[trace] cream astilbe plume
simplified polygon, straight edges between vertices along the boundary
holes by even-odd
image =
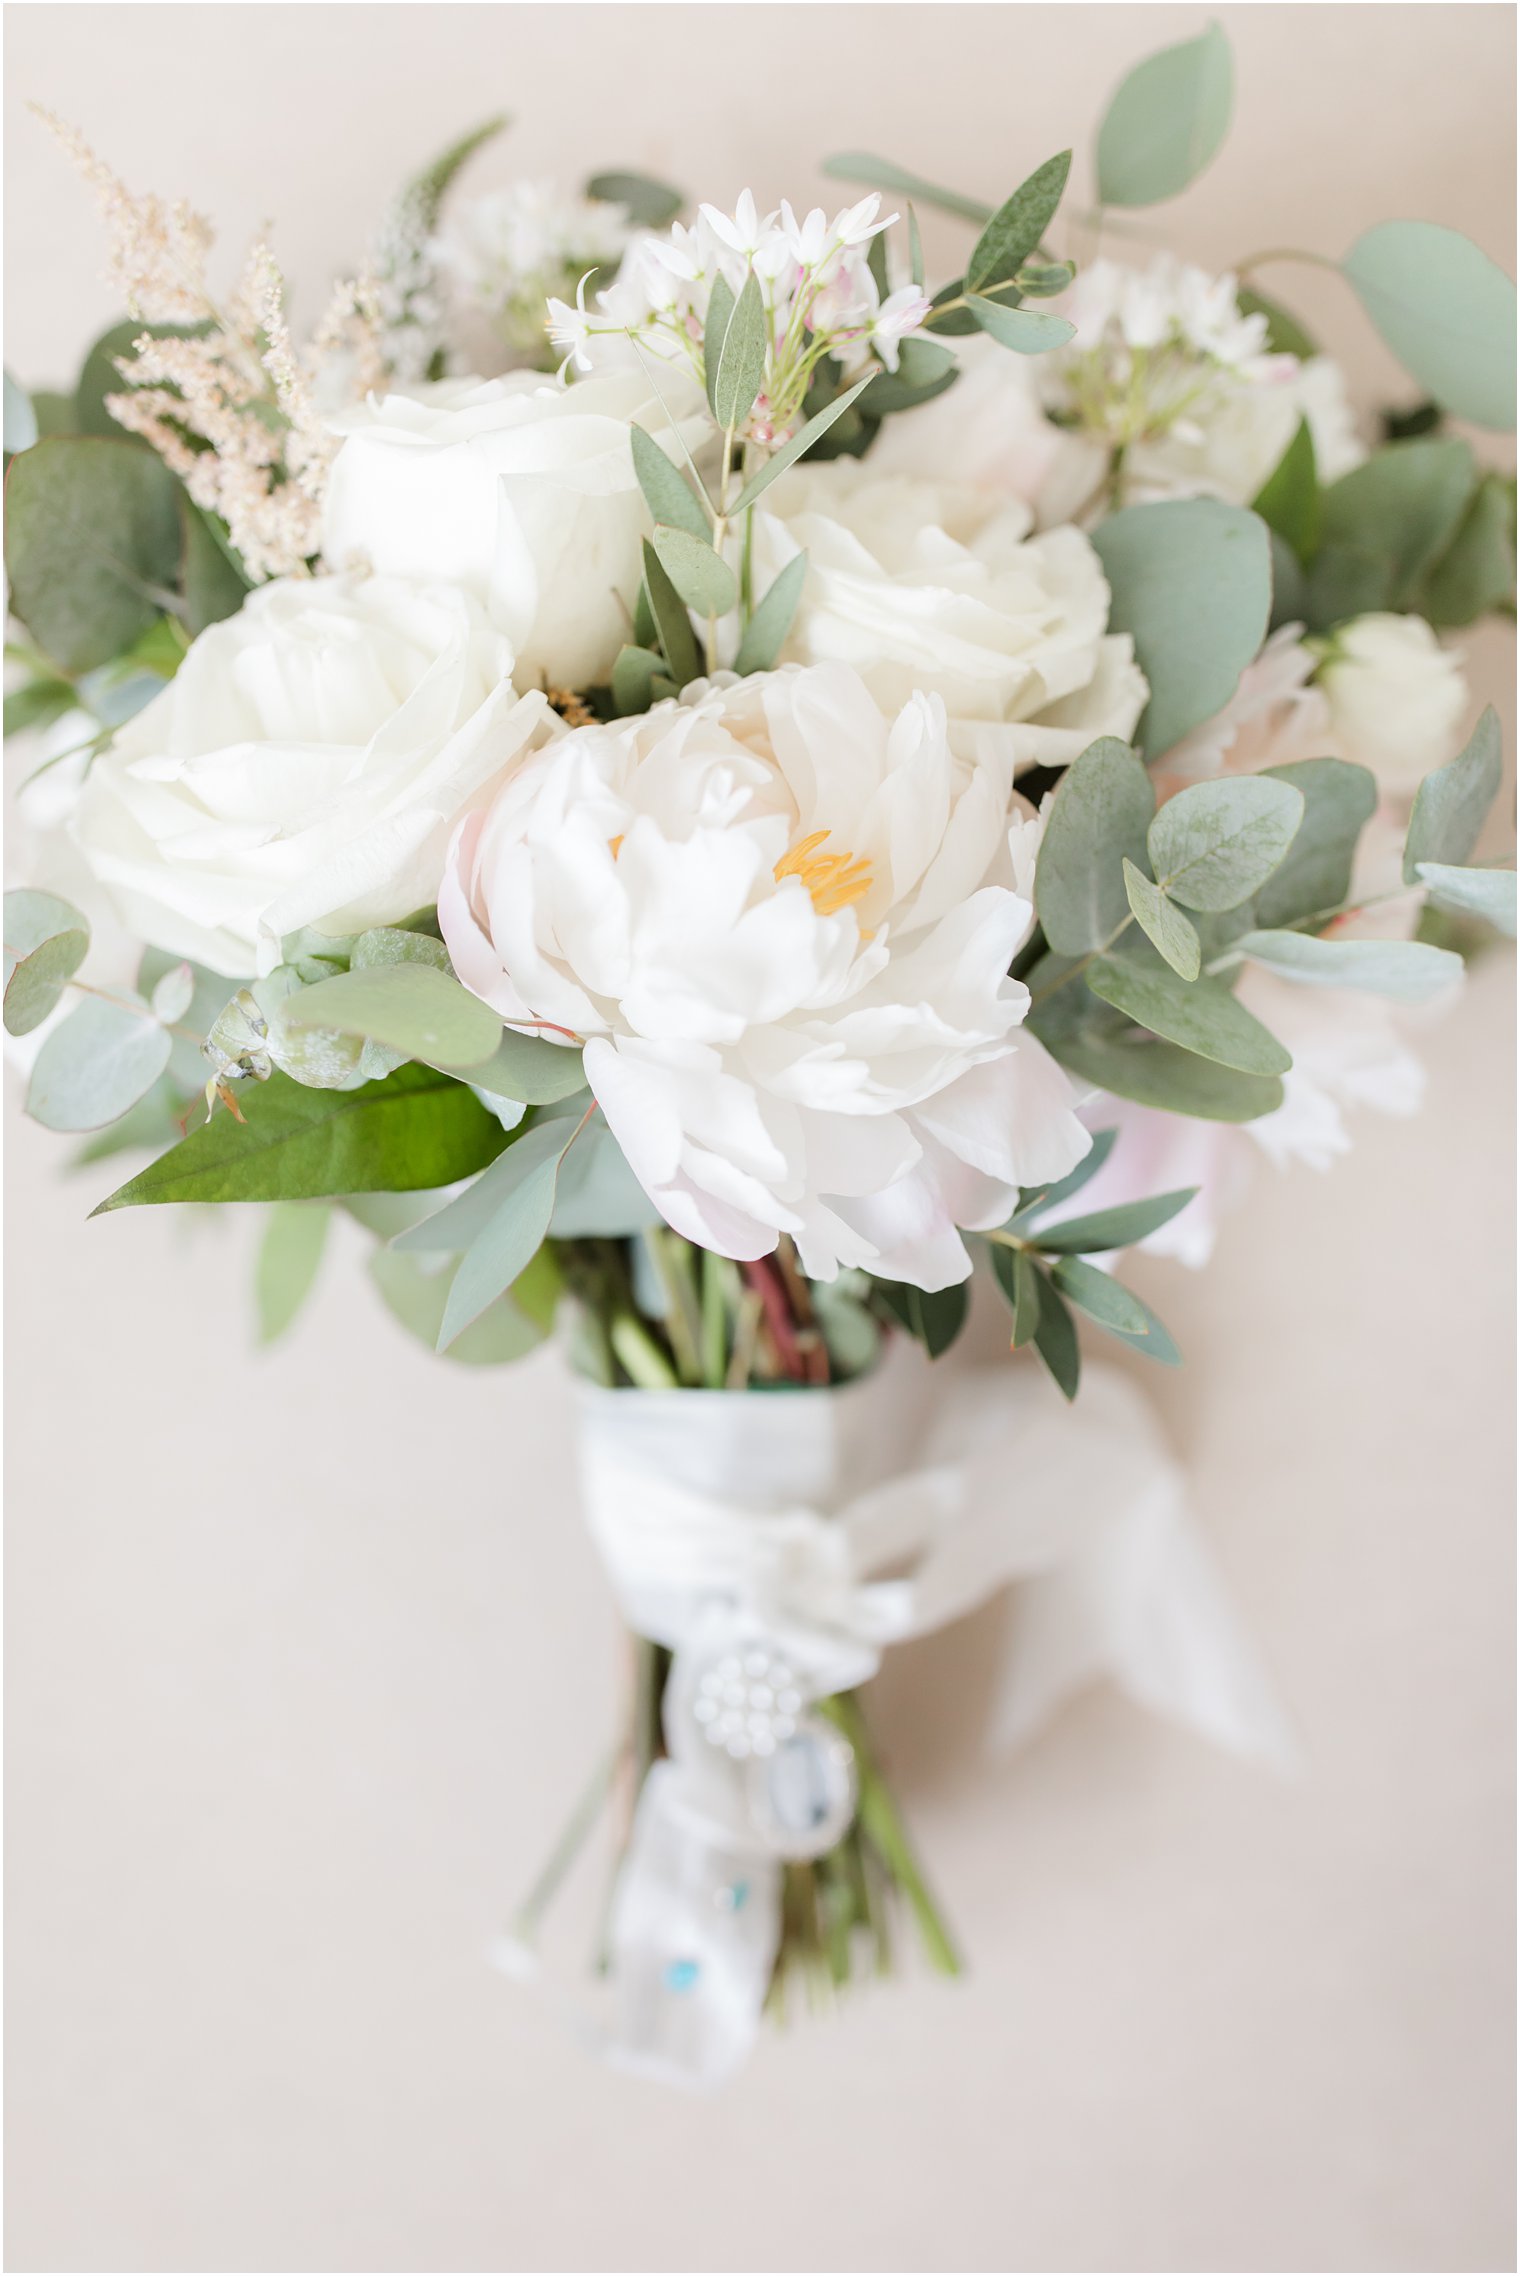
[[[107,398],[107,409],[121,426],[150,442],[202,509],[220,516],[253,579],[305,573],[320,544],[320,501],[337,440],[326,429],[334,389],[321,383],[340,373],[342,398],[358,399],[383,376],[373,287],[363,280],[340,283],[306,349],[297,351],[290,330],[283,277],[266,243],[254,243],[230,301],[218,303],[205,270],[215,231],[185,202],[132,193],[73,128],[34,105],[95,192],[108,229],[108,281],[120,292],[131,315],[149,323],[199,326],[191,337],[142,335],[116,366],[131,388]]]

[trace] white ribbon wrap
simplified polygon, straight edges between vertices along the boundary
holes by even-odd
[[[988,1734],[994,1748],[1021,1744],[1073,1690],[1104,1674],[1140,1702],[1239,1754],[1284,1767],[1293,1759],[1288,1731],[1189,1514],[1184,1480],[1140,1392],[1121,1374],[1089,1364],[1073,1409],[1032,1366],[931,1372],[914,1347],[897,1345],[876,1375],[836,1391],[635,1393],[580,1387],[582,1484],[588,1521],[628,1625],[676,1654],[665,1710],[670,1757],[646,1781],[613,1909],[612,1973],[619,2018],[608,2053],[623,2065],[690,2087],[713,2086],[742,2062],[757,2029],[779,1934],[780,1858],[746,1808],[744,1782],[691,1718],[692,1682],[717,1652],[758,1640],[787,1659],[815,1697],[856,1687],[877,1670],[885,1646],[953,1621],[1016,1581],[1014,1616]]]

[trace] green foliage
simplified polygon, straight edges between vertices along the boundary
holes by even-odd
[[[809,418],[805,425],[775,451],[745,485],[730,510],[730,519],[736,521],[764,492],[781,473],[815,448],[827,431],[848,411],[865,389],[876,384],[876,376],[868,374]]]
[[[39,439],[39,425],[33,404],[27,393],[7,370],[3,375],[3,450],[7,460],[18,452],[29,448]]]
[[[1503,771],[1502,738],[1497,717],[1491,706],[1485,710],[1465,748],[1448,765],[1429,774],[1420,785],[1411,814],[1403,857],[1403,881],[1414,884],[1421,861],[1457,867],[1466,864],[1476,845],[1484,821],[1501,785]]]
[[[491,1059],[467,1071],[470,1083],[496,1097],[517,1100],[529,1105],[556,1105],[585,1086],[581,1046],[504,1028]]]
[[[720,427],[737,428],[749,414],[763,378],[770,338],[769,323],[758,278],[749,272],[722,335],[715,366],[710,373],[711,406]]]
[[[1513,938],[1516,932],[1516,875],[1514,870],[1473,869],[1422,860],[1417,866],[1419,878],[1438,907],[1460,915],[1475,916]]]
[[[983,203],[929,182],[888,159],[870,153],[852,152],[833,155],[822,164],[824,175],[897,195],[903,195],[978,225],[986,224],[992,218],[992,209]]]
[[[1075,1324],[1065,1302],[1045,1275],[1037,1272],[1038,1294],[1038,1313],[1032,1340],[1050,1375],[1068,1401],[1075,1399],[1080,1380],[1081,1356]]]
[[[643,547],[644,583],[661,648],[677,691],[699,675],[702,667],[699,651],[686,609],[654,547],[646,540]]]
[[[1312,435],[1307,420],[1302,419],[1281,460],[1252,503],[1252,510],[1281,538],[1304,568],[1310,564],[1318,548],[1322,516],[1322,504]]]
[[[1097,145],[1097,191],[1100,204],[1132,208],[1149,206],[1180,194],[1207,167],[1221,146],[1229,126],[1233,102],[1233,68],[1228,39],[1216,21],[1200,35],[1143,60],[1120,82],[1100,126]]]
[[[1252,288],[1241,286],[1237,292],[1237,303],[1242,315],[1260,314],[1266,317],[1268,326],[1266,344],[1274,354],[1290,354],[1302,360],[1310,360],[1319,353],[1318,345],[1291,314],[1278,303]]]
[[[541,1122],[514,1141],[464,1194],[396,1240],[399,1250],[460,1252],[460,1264],[448,1294],[437,1336],[441,1351],[513,1285],[545,1240],[553,1213],[559,1165],[580,1126],[566,1117]]]
[[[656,525],[652,540],[653,548],[680,600],[701,617],[726,615],[738,605],[738,584],[732,568],[713,548],[707,536],[695,537],[683,529]]]
[[[1155,808],[1154,792],[1145,770],[1128,746],[1107,736],[1090,745],[1065,772],[1057,788],[1040,845],[1036,876],[1036,900],[1047,942],[1061,955],[1078,955],[1105,945],[1125,919],[1129,908],[1122,865],[1126,857],[1137,867],[1146,862],[1145,834]]]
[[[615,170],[597,174],[586,184],[586,194],[590,198],[623,206],[636,226],[648,229],[663,229],[676,219],[685,204],[685,193],[655,179],[633,171]]]
[[[501,113],[488,119],[452,144],[410,180],[401,194],[401,202],[423,232],[430,232],[437,226],[445,196],[465,164],[478,150],[505,130],[510,123],[510,114]]]
[[[1265,777],[1290,785],[1303,799],[1303,818],[1283,860],[1257,889],[1251,911],[1252,921],[1261,927],[1275,927],[1339,908],[1349,894],[1355,851],[1360,832],[1377,807],[1377,781],[1366,768],[1339,759],[1323,758],[1293,762],[1267,771]]]
[[[1037,252],[1060,203],[1070,171],[1071,152],[1067,149],[1038,167],[988,220],[966,264],[966,286],[969,293],[982,294],[990,287],[1010,282],[1028,257]]]
[[[1206,781],[1187,787],[1160,807],[1147,833],[1147,850],[1159,889],[1189,908],[1205,912],[1227,911],[1240,905],[1262,885],[1283,860],[1303,819],[1305,804],[1302,794],[1290,784],[1265,774]]]
[[[1186,982],[1197,980],[1201,967],[1201,950],[1198,935],[1192,924],[1168,897],[1166,892],[1148,879],[1127,856],[1123,862],[1123,877],[1130,908],[1136,921],[1168,964]]]
[[[562,1160],[549,1232],[554,1239],[629,1237],[662,1222],[659,1212],[637,1180],[613,1134],[602,1118],[592,1119]]]
[[[1461,233],[1427,222],[1390,220],[1365,232],[1340,264],[1374,326],[1407,371],[1448,412],[1491,430],[1513,431],[1516,420],[1516,289],[1512,280]]]
[[[772,669],[785,643],[806,583],[808,555],[802,550],[783,567],[752,614],[744,631],[735,661],[736,672],[745,675]]]
[[[1042,1228],[1034,1238],[1042,1252],[1059,1255],[1102,1254],[1117,1251],[1142,1241],[1180,1213],[1196,1197],[1197,1188],[1186,1188],[1113,1207]]]
[[[142,1000],[123,990],[118,1001],[88,996],[47,1034],[32,1069],[25,1110],[46,1128],[77,1133],[101,1129],[125,1114],[158,1082],[168,1064],[172,1040]]]
[[[951,1347],[963,1330],[969,1315],[969,1289],[965,1282],[929,1293],[905,1283],[872,1280],[872,1299],[883,1314],[919,1342],[931,1359],[936,1359]]]
[[[989,1244],[995,1278],[1008,1303],[1012,1315],[1010,1349],[1021,1349],[1032,1341],[1038,1325],[1040,1309],[1040,1276],[1027,1250],[1011,1248],[1001,1243]]]
[[[711,525],[705,508],[677,467],[655,441],[636,424],[631,427],[630,439],[635,473],[655,523],[683,531],[703,544],[710,543]]]
[[[625,646],[619,653],[612,672],[611,690],[615,711],[619,717],[638,715],[650,709],[654,702],[677,692],[662,654],[641,646]]]
[[[279,1202],[272,1206],[259,1249],[255,1272],[255,1295],[259,1342],[267,1347],[290,1328],[316,1283],[332,1212],[325,1204],[309,1202]]]
[[[185,602],[185,628],[193,638],[210,625],[237,613],[252,585],[222,525],[186,497],[181,500],[184,527],[180,580]]]
[[[425,962],[407,961],[369,964],[303,989],[282,1007],[285,1028],[324,1031],[357,1037],[445,1070],[476,1072],[492,1059],[502,1034],[501,1017],[449,975]]]
[[[453,1258],[438,1263],[380,1246],[371,1256],[368,1269],[390,1314],[431,1353],[435,1354],[459,1261]],[[522,1305],[526,1281],[543,1267],[553,1273],[545,1251],[519,1280],[515,1294],[503,1296],[485,1309],[441,1354],[448,1360],[467,1365],[495,1365],[513,1362],[543,1342],[548,1328]]]
[[[1447,547],[1432,565],[1413,595],[1411,606],[1437,628],[1454,629],[1468,626],[1490,611],[1514,608],[1516,576],[1515,500],[1513,479],[1487,474],[1480,479]]]
[[[1157,1038],[1134,1026],[1093,1022],[1064,1027],[1045,1019],[1031,1023],[1055,1056],[1072,1074],[1118,1097],[1195,1119],[1243,1123],[1276,1111],[1284,1099],[1279,1079],[1243,1073]]]
[[[1271,551],[1266,525],[1251,512],[1201,498],[1128,507],[1100,524],[1092,536],[1111,589],[1110,630],[1130,632],[1151,692],[1140,738],[1148,758],[1166,750],[1228,703],[1246,666],[1260,653],[1272,607]]]
[[[915,407],[942,394],[955,383],[959,375],[954,353],[934,340],[913,336],[900,343],[898,370],[892,373],[882,369],[870,380],[859,406],[860,413],[874,420]]]
[[[9,1034],[20,1036],[42,1024],[59,1002],[64,986],[81,964],[90,944],[87,921],[65,900],[46,892],[18,888],[4,894],[4,1027]]]
[[[1239,953],[1284,978],[1312,985],[1357,989],[1407,1002],[1420,1002],[1445,990],[1462,974],[1462,958],[1449,951],[1414,941],[1328,938],[1301,931],[1270,930],[1248,932],[1234,944]]]
[[[1207,978],[1188,985],[1162,965],[1146,965],[1130,957],[1101,957],[1088,969],[1087,982],[1093,993],[1150,1032],[1190,1052],[1238,1072],[1261,1076],[1278,1076],[1292,1066],[1291,1056],[1224,986]]]
[[[1389,445],[1326,489],[1322,499],[1322,543],[1309,576],[1307,597],[1310,628],[1322,631],[1350,617],[1376,610],[1404,610],[1413,606],[1422,583],[1456,539],[1476,486],[1476,471],[1470,446],[1453,437],[1428,437]]]
[[[106,397],[131,392],[131,382],[118,367],[123,359],[130,364],[136,341],[146,334],[156,339],[195,337],[205,327],[145,322],[128,318],[113,325],[95,341],[87,354],[74,394],[66,433],[71,436],[122,439],[126,432],[105,408]],[[133,438],[133,447],[142,451],[146,447]]]
[[[220,1112],[103,1202],[94,1214],[129,1206],[186,1201],[216,1203],[343,1197],[358,1193],[437,1189],[472,1176],[495,1158],[507,1141],[501,1126],[464,1085],[429,1068],[405,1065],[386,1078],[348,1091],[311,1090],[277,1072],[260,1085],[244,1085],[239,1103],[246,1122]]]
[[[118,657],[154,625],[180,574],[180,487],[157,456],[124,440],[56,438],[40,442],[13,460],[6,482],[5,560],[13,609],[46,654],[67,672],[82,672]]]
[[[1023,1233],[1031,1223],[1082,1189],[1101,1169],[1111,1153],[1117,1137],[1117,1131],[1111,1127],[1093,1133],[1090,1149],[1071,1172],[1056,1182],[1022,1192],[1017,1209],[1005,1229],[1014,1233]]]
[[[978,326],[1003,346],[1022,354],[1040,354],[1061,346],[1073,336],[1075,328],[1067,318],[1018,307],[1013,307],[968,291],[965,304]]]
[[[1151,1316],[1144,1305],[1110,1274],[1076,1256],[1061,1257],[1052,1268],[1051,1280],[1061,1295],[1100,1326],[1137,1340],[1145,1338]]]

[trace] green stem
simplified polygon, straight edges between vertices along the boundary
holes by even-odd
[[[580,1853],[609,1796],[623,1752],[621,1748],[611,1748],[599,1763],[574,1807],[536,1880],[513,1916],[512,1929],[525,1943],[533,1941],[542,1917]]]
[[[859,1819],[863,1830],[880,1853],[909,1901],[929,1960],[938,1971],[954,1977],[962,1972],[962,1964],[945,1923],[927,1885],[902,1818],[872,1752],[856,1695],[846,1694],[820,1704],[822,1710],[847,1737],[855,1752],[860,1785]]]

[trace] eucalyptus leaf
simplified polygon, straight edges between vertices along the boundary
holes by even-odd
[[[1050,1375],[1068,1401],[1074,1400],[1080,1381],[1081,1357],[1076,1328],[1065,1302],[1045,1275],[1037,1273],[1039,1301],[1038,1314],[1032,1340]]]
[[[470,157],[509,126],[510,114],[497,113],[455,141],[406,183],[398,202],[422,235],[435,230],[447,192]]]
[[[1284,1103],[1281,1080],[1246,1074],[1193,1054],[1132,1027],[1113,1033],[1091,1030],[1062,1031],[1041,1026],[1036,1029],[1059,1062],[1077,1077],[1119,1097],[1173,1114],[1228,1123],[1244,1123],[1276,1111]]]
[[[623,206],[639,228],[658,230],[666,228],[679,214],[685,203],[685,194],[676,188],[634,171],[614,170],[595,175],[587,184],[586,193],[591,199]]]
[[[1332,757],[1293,762],[1267,770],[1265,777],[1290,785],[1304,800],[1303,818],[1284,858],[1256,892],[1250,915],[1256,926],[1270,928],[1339,908],[1349,894],[1355,853],[1361,831],[1377,807],[1377,782],[1367,768]]]
[[[1145,834],[1155,806],[1154,791],[1145,770],[1128,745],[1107,736],[1090,745],[1066,771],[1057,788],[1044,829],[1037,862],[1035,899],[1048,943],[1061,955],[1079,955],[1103,946],[1126,919],[1129,907],[1122,866],[1126,857],[1137,865],[1145,862]]]
[[[1454,867],[1466,864],[1477,843],[1485,819],[1501,785],[1503,774],[1502,737],[1496,713],[1488,706],[1480,718],[1469,742],[1453,761],[1424,778],[1418,788],[1407,832],[1403,860],[1403,881],[1413,884],[1419,875],[1419,863],[1428,861]]]
[[[179,486],[157,455],[124,440],[57,437],[43,440],[13,461],[6,488],[5,561],[11,587],[11,606],[46,654],[67,672],[79,673],[118,657],[154,624],[178,579],[180,560]]]
[[[1299,931],[1252,931],[1233,944],[1241,954],[1283,978],[1311,985],[1358,990],[1413,1003],[1441,994],[1462,976],[1462,958],[1450,951],[1409,940],[1327,938]]]
[[[1128,507],[1099,525],[1092,537],[1111,589],[1110,630],[1130,633],[1152,694],[1142,724],[1146,756],[1162,753],[1225,706],[1265,639],[1272,606],[1271,550],[1267,528],[1253,513],[1211,499],[1199,498]]]
[[[259,1249],[255,1274],[255,1294],[260,1344],[267,1345],[278,1339],[293,1323],[314,1286],[326,1241],[332,1211],[324,1204],[313,1202],[277,1202],[272,1206]]]
[[[646,539],[643,546],[644,580],[662,649],[673,680],[678,690],[700,674],[701,659],[687,612],[654,547]]]
[[[346,1196],[363,1192],[437,1189],[472,1176],[494,1158],[506,1143],[505,1132],[466,1086],[430,1068],[408,1064],[386,1078],[348,1091],[308,1089],[280,1073],[240,1087],[241,1124],[225,1111],[216,1115],[100,1204],[93,1215],[125,1206],[184,1202],[219,1203]]]
[[[1491,611],[1514,607],[1516,577],[1514,499],[1505,481],[1489,474],[1480,481],[1448,547],[1430,569],[1411,600],[1416,612],[1437,628],[1464,628]]]
[[[181,960],[169,968],[154,985],[149,1000],[153,1016],[167,1028],[180,1023],[191,1010],[196,988],[196,972],[188,961]]]
[[[661,1215],[635,1176],[605,1119],[593,1119],[564,1157],[559,1176],[550,1233],[554,1239],[591,1238],[626,1238],[662,1223]]]
[[[1024,295],[1032,297],[1053,297],[1066,290],[1074,280],[1076,272],[1074,265],[1070,261],[1026,263],[1022,265],[1013,281]]]
[[[66,901],[52,893],[22,888],[4,894],[4,1027],[10,1035],[24,1035],[42,1024],[59,1003],[64,986],[82,962],[89,946],[89,928],[83,916]]]
[[[1067,319],[1058,315],[1017,307],[1009,307],[975,293],[967,292],[966,305],[979,327],[1000,344],[1022,354],[1041,354],[1061,346],[1074,336],[1075,326]]]
[[[744,487],[730,510],[730,519],[734,521],[754,503],[778,476],[814,448],[828,430],[855,402],[865,389],[874,384],[875,375],[868,374],[810,418],[791,438],[773,453]]]
[[[184,523],[180,580],[185,600],[185,629],[193,638],[210,625],[237,613],[253,584],[233,550],[229,538],[212,517],[185,496],[179,500]]]
[[[870,153],[851,152],[832,155],[821,167],[826,176],[905,196],[981,226],[991,219],[993,209],[984,203],[929,182],[891,160]]]
[[[434,1354],[458,1264],[452,1260],[438,1265],[381,1246],[370,1256],[368,1269],[383,1300],[393,1317]],[[510,1295],[499,1298],[459,1335],[442,1356],[452,1362],[470,1365],[505,1364],[520,1358],[543,1342],[547,1330]]]
[[[727,615],[738,603],[738,585],[733,569],[713,549],[707,537],[694,537],[685,530],[656,525],[652,545],[680,600],[702,617]]]
[[[490,1060],[469,1070],[469,1079],[473,1086],[498,1096],[534,1105],[549,1105],[564,1100],[585,1085],[581,1045],[504,1028]]]
[[[723,336],[712,386],[712,408],[719,425],[726,429],[736,429],[748,416],[763,379],[770,340],[769,322],[758,277],[752,269],[746,278]]]
[[[876,1280],[872,1284],[876,1300],[902,1328],[920,1342],[930,1359],[937,1359],[957,1341],[969,1315],[969,1291],[964,1282],[936,1291],[924,1291],[910,1284]]]
[[[1233,68],[1229,43],[1220,25],[1213,21],[1202,34],[1143,60],[1121,81],[1100,125],[1097,146],[1097,185],[1100,204],[1132,208],[1149,206],[1177,195],[1202,173],[1221,147],[1229,126],[1233,102]]]
[[[477,1073],[494,1056],[502,1034],[501,1017],[446,973],[425,964],[412,962],[366,965],[302,990],[282,1007],[287,1028],[331,1031],[364,1039],[434,1066]]]
[[[1237,304],[1242,316],[1261,315],[1267,319],[1266,347],[1274,354],[1290,354],[1302,360],[1310,360],[1319,354],[1317,343],[1292,314],[1274,300],[1252,288],[1242,286],[1237,289]]]
[[[30,396],[6,370],[3,375],[3,450],[7,458],[31,447],[39,438],[39,426]]]
[[[559,1165],[579,1126],[554,1121],[527,1132],[484,1174],[474,1191],[489,1187],[492,1212],[465,1249],[451,1286],[436,1346],[442,1351],[517,1279],[546,1239],[553,1211]]]
[[[1307,568],[1318,548],[1322,518],[1322,504],[1312,433],[1307,420],[1302,418],[1280,461],[1252,503],[1252,510],[1287,544],[1297,560]]]
[[[657,685],[672,687],[664,657],[644,647],[627,645],[619,653],[612,671],[611,690],[615,707],[620,717],[637,715],[649,710],[657,699]]]
[[[1010,1349],[1024,1348],[1033,1338],[1038,1324],[1040,1304],[1040,1278],[1031,1258],[1024,1250],[1014,1250],[1001,1243],[992,1243],[991,1253],[995,1279],[1009,1305],[1012,1316]]]
[[[1076,1167],[1063,1178],[1046,1186],[1029,1189],[1021,1194],[1018,1207],[1005,1229],[1017,1233],[1023,1233],[1031,1223],[1083,1188],[1103,1166],[1112,1151],[1118,1135],[1116,1128],[1110,1127],[1093,1133],[1091,1146]]]
[[[121,1002],[90,996],[72,1010],[45,1037],[31,1072],[25,1109],[34,1119],[52,1130],[74,1132],[98,1130],[117,1120],[146,1095],[163,1074],[170,1056],[170,1037],[141,1000],[124,994]]]
[[[1075,1256],[1061,1258],[1052,1269],[1051,1280],[1062,1296],[1100,1326],[1138,1341],[1147,1335],[1151,1316],[1144,1305],[1111,1275]]]
[[[1197,980],[1201,967],[1201,950],[1197,932],[1182,911],[1126,857],[1123,863],[1124,882],[1131,911],[1139,925],[1169,965],[1186,982]]]
[[[872,379],[859,407],[861,413],[873,418],[890,416],[937,398],[955,383],[959,375],[955,352],[934,340],[913,335],[900,344],[897,371],[880,370]]]
[[[1477,916],[1509,936],[1516,936],[1516,875],[1514,870],[1478,869],[1421,861],[1418,865],[1418,876],[1440,908],[1461,914]]]
[[[1195,1198],[1198,1188],[1185,1188],[1119,1205],[1043,1228],[1035,1238],[1041,1251],[1051,1254],[1111,1253],[1137,1244],[1171,1221]]]
[[[1407,608],[1421,583],[1454,540],[1476,487],[1476,468],[1470,446],[1456,437],[1434,436],[1390,444],[1324,490],[1321,508],[1321,547],[1309,576],[1308,603],[1311,626],[1319,630],[1369,611]]]
[[[1240,1072],[1262,1076],[1278,1076],[1292,1066],[1291,1055],[1227,989],[1205,977],[1189,985],[1161,966],[1147,966],[1129,958],[1101,957],[1087,970],[1087,984],[1098,998],[1121,1011],[1151,1033],[1201,1057]]]
[[[742,676],[772,669],[784,645],[799,605],[807,577],[808,555],[802,550],[785,564],[754,611],[742,637],[733,668]]]
[[[1391,221],[1376,225],[1359,238],[1340,266],[1376,329],[1410,375],[1448,412],[1491,430],[1513,431],[1516,420],[1516,290],[1514,282],[1471,241],[1454,230],[1422,221]]]
[[[983,230],[966,264],[967,291],[980,294],[989,286],[1011,280],[1023,262],[1038,249],[1060,203],[1070,171],[1071,151],[1067,149],[1038,167],[995,212]]]
[[[634,423],[629,434],[636,477],[655,523],[684,531],[705,545],[711,542],[711,523],[704,507],[677,467],[646,431]]]
[[[1146,836],[1150,864],[1160,889],[1187,907],[1206,912],[1222,912],[1238,906],[1260,887],[1282,862],[1303,819],[1306,801],[1293,785],[1264,774],[1203,781],[1183,789],[1159,808]]]
[[[735,295],[720,267],[714,277],[704,318],[704,362],[706,390],[710,408],[715,409],[715,391],[722,346],[734,312]]]
[[[452,970],[446,944],[432,934],[399,927],[375,927],[354,938],[349,959],[350,969],[354,971],[389,967],[399,964],[416,964],[426,966],[446,974]]]

